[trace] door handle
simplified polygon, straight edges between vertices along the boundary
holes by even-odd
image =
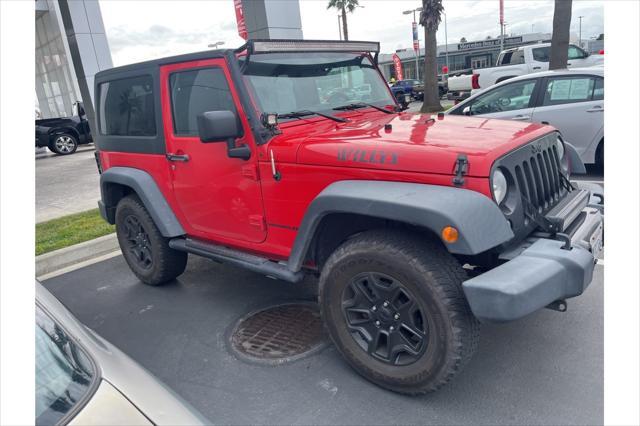
[[[542,68],[538,66],[534,66],[533,69],[534,70],[538,70]]]
[[[172,161],[185,162],[189,161],[189,156],[186,154],[179,154],[167,153],[166,156],[167,160]]]
[[[591,108],[587,110],[585,111],[587,112],[604,112],[604,108],[600,106],[595,106]]]
[[[517,120],[522,121],[531,119],[530,118],[530,116],[526,115],[518,115],[513,117],[512,116],[512,120]]]
[[[567,66],[573,65],[569,62],[568,61]]]

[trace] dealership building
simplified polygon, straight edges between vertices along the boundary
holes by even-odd
[[[453,72],[472,68],[476,69],[494,66],[501,50],[501,38],[488,38],[484,40],[445,44],[437,46],[437,67],[440,73],[443,66],[448,65],[449,72]],[[504,40],[504,49],[551,41],[551,33],[531,33],[514,36],[507,36]],[[403,49],[396,52],[402,64],[403,74],[404,79],[416,79],[416,65],[414,49]],[[381,54],[379,58],[380,68],[388,81],[395,73],[392,54]],[[420,75],[424,67],[424,48],[421,47],[418,58]]]

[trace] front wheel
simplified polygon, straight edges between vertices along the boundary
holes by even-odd
[[[369,380],[385,388],[402,393],[413,394],[425,393],[437,390],[459,373],[475,351],[479,337],[479,324],[472,314],[460,286],[466,275],[455,259],[436,241],[430,241],[399,232],[369,231],[347,241],[332,254],[323,268],[319,285],[319,299],[323,316],[330,335],[339,350],[355,370]]]
[[[49,149],[53,152],[59,155],[68,155],[72,154],[77,150],[78,146],[78,142],[76,138],[72,135],[68,134],[61,134],[57,135],[49,145]]]
[[[132,271],[143,283],[150,285],[159,285],[172,280],[184,272],[188,257],[187,253],[174,250],[169,247],[167,239],[163,237],[150,215],[138,197],[132,194],[125,197],[118,203],[115,217],[117,238],[124,257]]]

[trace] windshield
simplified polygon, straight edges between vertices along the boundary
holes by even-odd
[[[386,84],[371,61],[368,55],[352,53],[315,52],[313,53],[275,53],[251,55],[248,64],[244,69],[244,75],[261,112],[283,114],[302,110],[319,111],[328,111],[347,104],[362,102],[379,106],[396,105]]]

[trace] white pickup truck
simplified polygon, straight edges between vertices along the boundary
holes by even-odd
[[[551,43],[539,43],[505,50],[500,53],[495,67],[473,70],[472,74],[462,75],[448,78],[448,90],[455,93],[468,92],[472,93],[479,89],[484,89],[502,81],[515,77],[531,73],[548,70],[550,57]],[[600,54],[596,55],[591,55],[576,45],[570,44],[568,50],[568,67],[589,67],[603,64],[604,56]]]

